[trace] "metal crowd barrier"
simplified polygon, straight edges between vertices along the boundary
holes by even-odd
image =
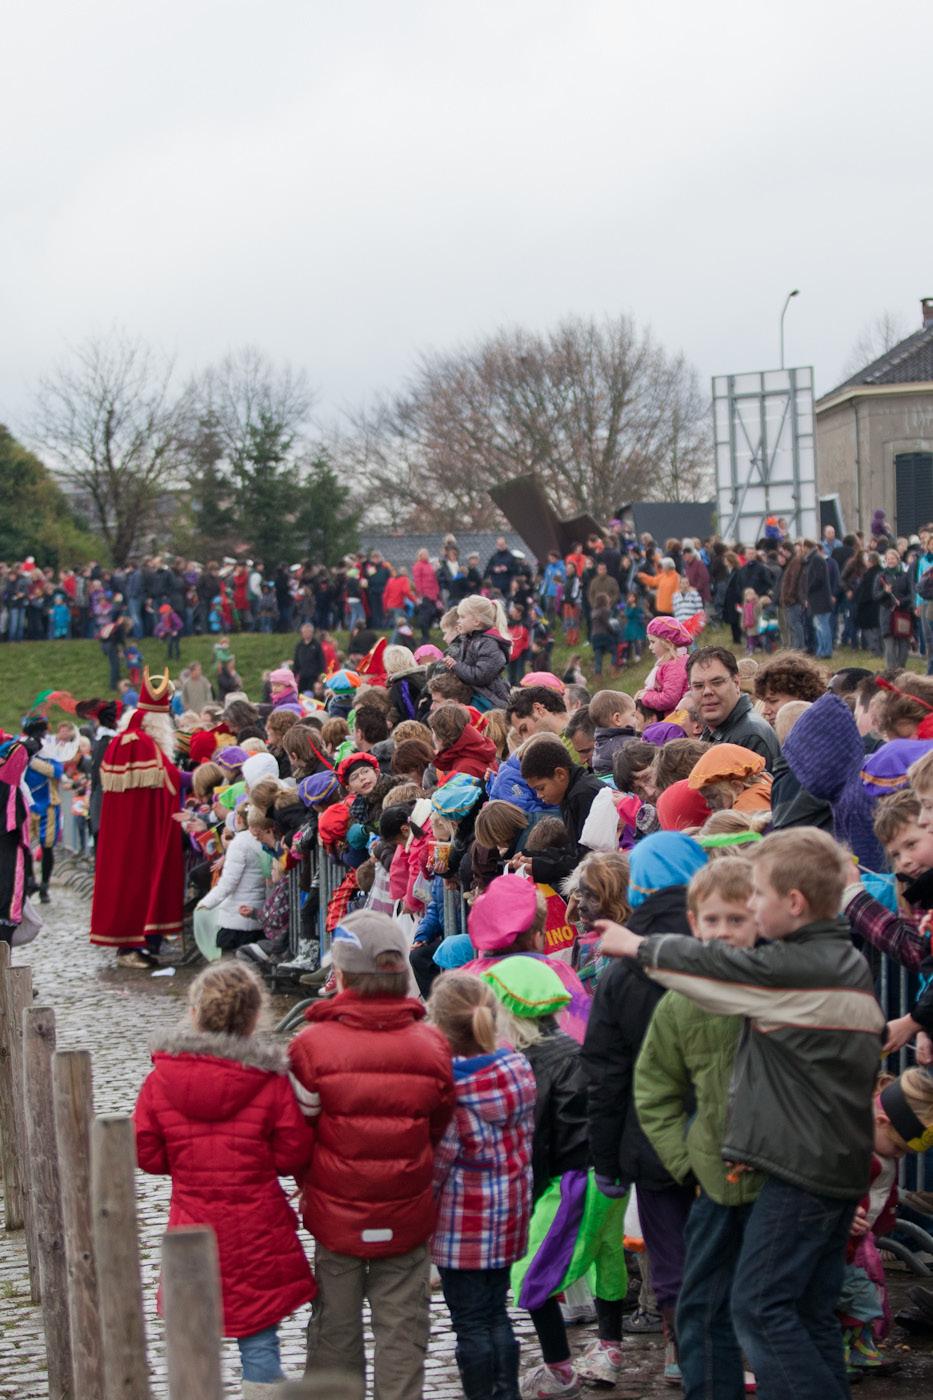
[[[60,802],[61,830],[60,844],[67,853],[75,855],[79,854],[81,848],[78,833],[78,820],[75,816],[73,809],[73,803],[74,795],[72,789],[59,786]],[[86,850],[90,843],[89,829],[87,835]]]

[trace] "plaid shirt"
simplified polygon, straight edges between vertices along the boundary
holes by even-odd
[[[881,952],[912,971],[917,971],[930,955],[930,935],[919,930],[922,911],[910,916],[894,914],[866,892],[859,892],[851,899],[845,911],[853,932],[864,939]]]
[[[462,1270],[503,1269],[525,1253],[531,1204],[531,1155],[537,1082],[528,1061],[514,1050],[502,1049],[471,1058],[454,1057],[453,1070],[456,1092],[456,1111],[435,1156],[434,1187],[439,1199],[438,1221],[432,1244],[432,1259],[437,1266]]]

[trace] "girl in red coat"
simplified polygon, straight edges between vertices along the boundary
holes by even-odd
[[[311,1157],[312,1131],[297,1104],[288,1078],[285,1051],[254,1035],[266,1002],[263,985],[247,965],[231,961],[207,968],[193,983],[189,999],[192,1028],[184,1026],[153,1051],[153,1069],[142,1086],[135,1112],[137,1155],[141,1170],[173,1178],[169,1226],[210,1225],[216,1233],[223,1297],[224,1335],[237,1338],[242,1363],[244,1400],[272,1400],[282,1379],[277,1330],[278,1322],[315,1296],[316,1286],[297,1232],[297,1221],[277,1177],[302,1172]]]

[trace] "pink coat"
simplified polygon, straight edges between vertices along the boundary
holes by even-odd
[[[429,829],[426,835],[414,838],[408,850],[402,845],[396,848],[390,868],[389,882],[391,895],[394,900],[402,900],[404,911],[418,915],[424,914],[424,903],[414,898],[414,886],[419,874],[423,874],[430,851],[432,837]]]
[[[440,600],[440,587],[434,570],[429,561],[416,560],[412,568],[412,574],[415,591],[419,596],[436,602]]]
[[[668,660],[660,663],[656,670],[654,687],[643,694],[641,698],[644,705],[665,715],[675,709],[686,692],[688,686],[686,657],[676,656]]]

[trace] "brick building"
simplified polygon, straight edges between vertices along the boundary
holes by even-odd
[[[933,296],[922,299],[922,328],[818,400],[815,406],[817,469],[820,496],[838,493],[845,529],[869,529],[873,511],[882,507],[898,534],[908,536],[924,523],[933,522]]]

